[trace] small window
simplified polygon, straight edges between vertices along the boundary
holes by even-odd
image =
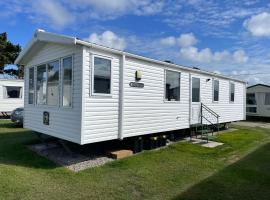
[[[257,113],[257,107],[246,107],[246,112],[251,113]]]
[[[247,93],[246,99],[246,103],[249,105],[256,105],[255,93]]]
[[[59,61],[56,61],[48,63],[48,73],[47,90],[47,104],[53,106],[58,105],[59,97]]]
[[[214,80],[213,84],[214,86],[213,97],[214,95],[213,99],[214,98],[213,100],[217,102],[218,100],[219,102],[219,81],[218,80]]]
[[[200,102],[200,79],[198,78],[192,77],[192,102]]]
[[[29,85],[28,92],[29,90],[28,97],[28,103],[30,104],[34,104],[34,67],[33,67],[29,69],[29,80],[28,85],[29,83],[28,87]]]
[[[270,93],[265,93],[265,105],[270,105]]]
[[[180,79],[181,73],[172,71],[166,70],[166,78],[165,99],[168,101],[180,101]]]
[[[109,59],[102,58],[98,57],[94,57],[94,79],[93,88],[94,94],[111,94],[111,60]]]
[[[62,60],[62,70],[63,74],[62,89],[62,106],[67,107],[71,107],[72,95],[72,61],[72,57],[67,57]]]
[[[230,83],[230,102],[234,102],[235,98],[235,84],[234,83]]]
[[[36,86],[37,94],[37,104],[46,104],[47,85],[47,76],[46,65],[41,65],[37,67],[37,82]]]
[[[5,98],[22,98],[22,87],[10,86],[5,86],[4,95]]]

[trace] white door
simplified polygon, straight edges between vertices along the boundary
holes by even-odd
[[[201,100],[201,83],[200,78],[195,76],[191,76],[191,82],[190,93],[191,97],[190,98],[191,108],[190,112],[191,116],[191,122],[189,123],[193,124],[200,123],[200,118]]]

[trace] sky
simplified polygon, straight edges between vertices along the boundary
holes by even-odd
[[[177,64],[203,69],[245,80],[251,85],[257,83],[270,84],[270,1],[264,0],[182,0],[26,0],[0,0],[0,32],[7,32],[9,40],[24,47],[31,38],[36,29],[44,29],[45,31],[75,36],[81,39],[119,49],[160,60],[169,60]]]

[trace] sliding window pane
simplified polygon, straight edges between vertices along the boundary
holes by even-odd
[[[200,102],[200,79],[198,78],[193,77],[192,80],[192,102]]]
[[[52,105],[53,106],[58,105],[59,97],[59,61],[53,61],[55,62],[48,63],[48,77],[47,88],[48,86],[47,103],[48,105]]]
[[[171,71],[167,70],[166,73],[166,86],[165,91],[166,89],[165,99],[168,101],[180,101],[180,73],[178,72]]]
[[[29,83],[28,87],[29,85],[28,92],[29,90],[28,99],[28,103],[30,104],[34,104],[34,67],[33,67],[29,69],[29,81],[28,85]]]
[[[214,80],[214,101],[219,101],[219,81],[218,80]]]
[[[63,59],[63,89],[62,102],[62,106],[67,107],[71,107],[72,97],[72,63],[72,57],[68,57]]]
[[[94,93],[105,94],[110,94],[111,92],[111,60],[97,57],[94,57]]]
[[[37,84],[36,88],[37,92],[37,104],[46,104],[46,98],[47,88],[46,81],[47,83],[47,78],[46,65],[42,65],[37,67]]]

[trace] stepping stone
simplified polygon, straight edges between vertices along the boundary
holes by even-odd
[[[110,157],[114,158],[115,159],[119,159],[127,157],[133,155],[133,151],[129,150],[116,150],[118,151],[113,151],[109,152]]]

